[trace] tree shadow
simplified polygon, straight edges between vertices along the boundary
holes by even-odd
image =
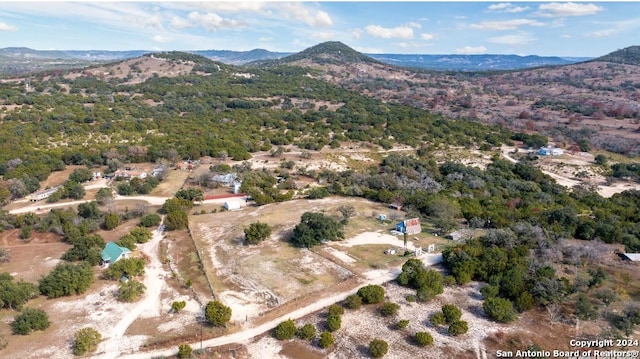
[[[368,346],[360,344],[356,346],[357,351],[362,357],[369,358],[371,357]]]
[[[475,316],[476,318],[483,319],[488,319],[486,314],[482,306],[478,305],[472,305],[467,308],[468,312]]]

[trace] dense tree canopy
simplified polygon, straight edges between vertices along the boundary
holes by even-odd
[[[309,212],[305,212],[302,216],[301,221],[294,229],[291,241],[296,246],[309,248],[324,241],[336,241],[344,238],[344,234],[342,230],[342,225],[335,220],[321,213]]]
[[[4,273],[0,273],[0,308],[20,309],[28,300],[37,297],[40,293],[38,287],[33,284],[22,280],[15,282],[13,276],[6,272]]]
[[[54,298],[71,295],[75,295],[84,293],[94,281],[94,273],[90,265],[84,261],[78,264],[64,263],[58,264],[48,275],[39,280],[39,286],[40,292],[50,298]]]

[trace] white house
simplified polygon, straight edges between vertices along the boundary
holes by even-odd
[[[55,187],[48,189],[44,190],[35,192],[28,196],[29,199],[34,202],[39,201],[45,199],[49,197],[54,193],[57,192],[60,187],[58,186],[59,187]]]
[[[558,156],[563,154],[564,152],[563,150],[559,148],[547,147],[542,147],[538,150],[538,154],[541,155],[548,156],[546,155],[554,156]]]

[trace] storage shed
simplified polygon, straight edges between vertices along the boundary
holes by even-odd
[[[236,201],[226,201],[224,204],[224,208],[227,210],[238,210],[242,207],[241,206],[240,202]]]

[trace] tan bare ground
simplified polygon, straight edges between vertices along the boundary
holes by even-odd
[[[342,317],[342,328],[334,332],[335,344],[327,350],[318,349],[316,341],[310,342],[294,339],[295,347],[301,347],[324,358],[369,358],[368,348],[369,342],[376,338],[385,340],[389,345],[389,351],[385,358],[403,359],[408,358],[440,359],[445,358],[494,358],[493,353],[488,352],[483,342],[485,338],[497,332],[511,333],[513,326],[492,322],[485,317],[481,308],[482,299],[478,289],[483,285],[475,282],[465,286],[446,287],[444,293],[427,303],[407,302],[407,296],[416,293],[413,289],[401,287],[390,282],[382,285],[385,289],[385,300],[401,305],[398,315],[385,318],[378,314],[379,305],[364,306],[358,310],[346,310]],[[461,319],[468,322],[469,330],[467,334],[454,337],[448,334],[446,326],[434,327],[429,322],[430,316],[441,310],[441,305],[450,303],[457,305],[463,312]],[[260,358],[260,352],[281,354],[290,353],[291,343],[277,341],[270,337],[259,338],[246,345],[251,358]],[[296,321],[298,327],[308,323],[314,325],[319,333],[326,329],[326,309],[302,318]],[[412,338],[418,330],[430,333],[434,339],[434,346],[426,348],[421,348],[414,344]],[[401,319],[409,319],[409,326],[403,330],[395,330],[395,324]],[[303,358],[292,353],[288,358]]]
[[[174,195],[177,191],[181,189],[190,174],[189,171],[178,170],[174,170],[170,169],[166,177],[159,183],[157,187],[153,189],[150,195],[154,196],[165,197],[170,197]]]
[[[18,244],[6,246],[0,246],[8,251],[11,257],[10,261],[5,263],[0,263],[0,273],[7,272],[14,276],[15,280],[24,280],[36,284],[40,278],[48,274],[58,263],[62,262],[61,257],[72,246],[66,243],[60,242],[54,242],[50,243],[36,243]]]
[[[385,209],[382,205],[358,198],[345,198],[333,197],[320,200],[297,200],[258,207],[245,207],[241,210],[194,216],[190,217],[190,229],[203,261],[205,270],[217,297],[232,307],[233,320],[247,321],[273,309],[278,306],[307,294],[324,291],[353,276],[353,268],[348,267],[335,256],[315,249],[311,251],[292,247],[285,241],[293,227],[300,221],[301,214],[307,211],[323,211],[327,214],[340,216],[337,208],[341,205],[353,205],[358,216],[370,216],[371,212]],[[269,224],[273,229],[272,237],[259,245],[251,246],[244,245],[243,228],[256,220]]]

